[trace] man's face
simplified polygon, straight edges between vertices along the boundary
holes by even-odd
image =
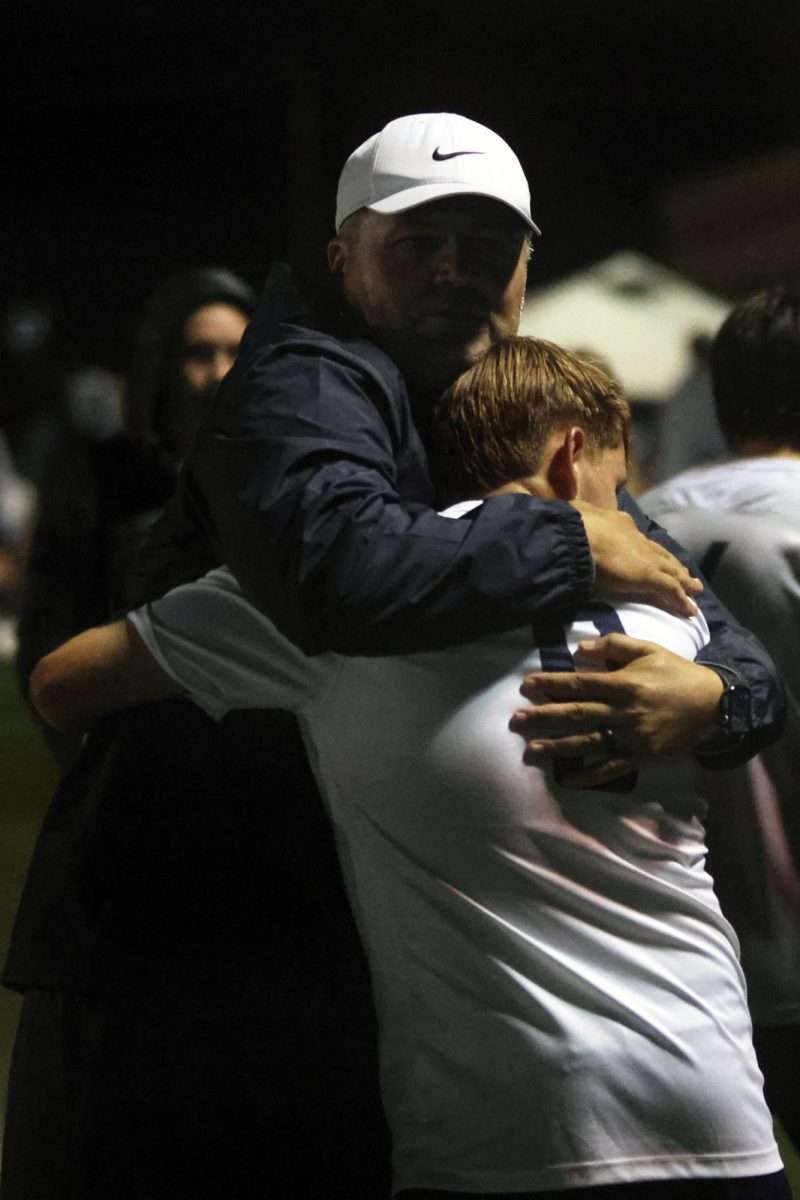
[[[576,499],[589,502],[603,509],[616,509],[618,492],[625,484],[627,477],[627,467],[625,447],[621,444],[613,448],[585,449],[579,462],[575,464],[577,480],[577,492]]]
[[[496,339],[517,333],[526,283],[528,248],[525,223],[506,205],[484,197],[466,196],[437,200],[396,215],[383,215],[365,209],[350,220],[355,223],[329,245],[329,265],[341,278],[345,297],[371,327],[377,343],[387,351],[410,382],[441,390],[481,357]]]

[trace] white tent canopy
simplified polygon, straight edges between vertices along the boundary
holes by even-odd
[[[520,328],[522,334],[544,338],[571,349],[602,356],[631,399],[660,403],[667,399],[692,368],[691,340],[698,334],[714,335],[731,306],[641,254],[624,250],[553,285],[528,292]]]

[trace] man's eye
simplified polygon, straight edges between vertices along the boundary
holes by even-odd
[[[437,246],[437,241],[434,237],[419,235],[405,237],[399,240],[397,245],[410,251],[418,253],[429,252],[433,252]]]
[[[517,253],[520,245],[520,238],[513,232],[498,232],[490,233],[474,240],[475,244],[480,247],[483,252],[500,254]]]
[[[508,244],[499,238],[487,237],[473,239],[470,243],[473,252],[485,256],[497,254],[504,252]]]

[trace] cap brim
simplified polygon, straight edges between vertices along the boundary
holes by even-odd
[[[394,195],[365,206],[371,210],[383,214],[392,214],[406,211],[431,201],[455,195],[474,195],[483,196],[512,209],[536,235],[541,236],[541,230],[532,220],[525,210],[502,198],[487,189],[482,189],[471,183],[443,182],[441,183],[425,184],[403,190]]]

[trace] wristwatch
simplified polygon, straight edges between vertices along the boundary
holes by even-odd
[[[752,727],[752,696],[750,687],[740,682],[724,681],[725,687],[720,699],[717,710],[717,721],[720,732],[729,736],[737,736],[749,733]]]
[[[715,671],[722,680],[724,689],[718,703],[716,714],[717,732],[712,740],[697,749],[703,750],[722,749],[733,744],[752,730],[752,695],[751,688],[735,672],[728,668],[715,663],[703,662],[698,663]]]

